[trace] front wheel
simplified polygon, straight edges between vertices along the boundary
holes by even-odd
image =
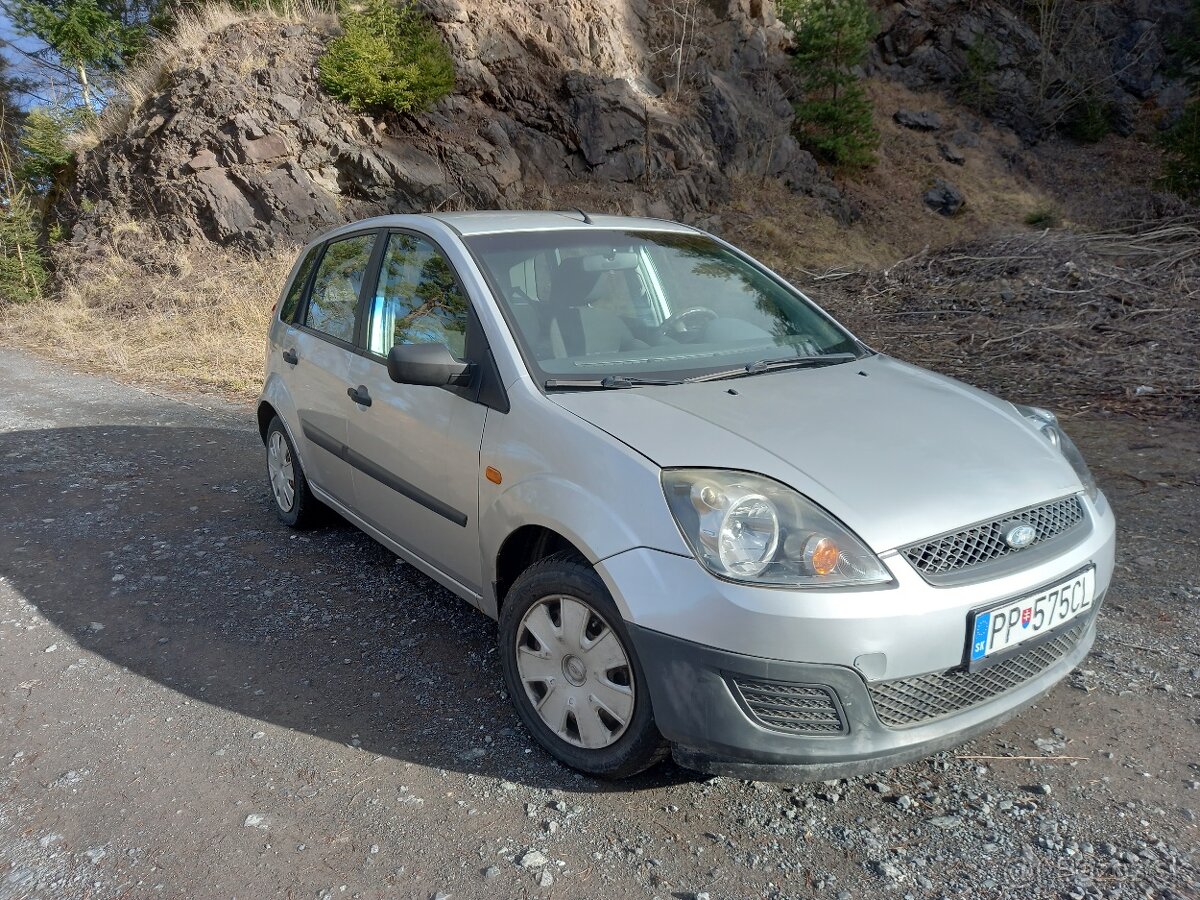
[[[666,745],[655,727],[646,681],[623,621],[604,584],[593,568],[574,554],[560,552],[534,564],[516,580],[502,607],[499,625],[501,663],[507,687],[522,721],[544,748],[563,763],[588,774],[608,778],[625,778],[649,767],[666,755]]]

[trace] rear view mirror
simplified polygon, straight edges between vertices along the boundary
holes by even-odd
[[[467,385],[470,381],[472,366],[454,358],[446,346],[440,343],[417,343],[413,344],[398,344],[393,346],[387,357],[387,366],[389,375],[393,381],[403,384],[434,386]]]
[[[609,256],[583,256],[583,270],[589,272],[600,272],[632,270],[637,268],[639,259],[637,253],[627,252],[615,252]]]

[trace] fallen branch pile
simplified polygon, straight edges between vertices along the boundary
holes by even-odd
[[[1036,403],[1068,413],[1106,409],[1146,417],[1200,418],[1200,221],[1179,220],[1106,233],[1045,232],[957,246],[940,252],[917,254],[881,272],[813,276],[814,294],[876,349],[959,378],[1016,401]]]

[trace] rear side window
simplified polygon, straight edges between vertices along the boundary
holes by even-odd
[[[280,318],[284,323],[294,323],[302,295],[312,269],[319,254],[320,247],[313,247],[304,257],[288,290],[280,311]]]
[[[371,234],[334,241],[328,244],[315,275],[304,323],[308,327],[348,343],[354,341],[356,309],[360,292],[373,251],[375,235]]]

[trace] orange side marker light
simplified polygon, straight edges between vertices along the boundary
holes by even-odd
[[[485,477],[491,482],[498,485],[502,483],[502,473],[491,465],[485,468]]]

